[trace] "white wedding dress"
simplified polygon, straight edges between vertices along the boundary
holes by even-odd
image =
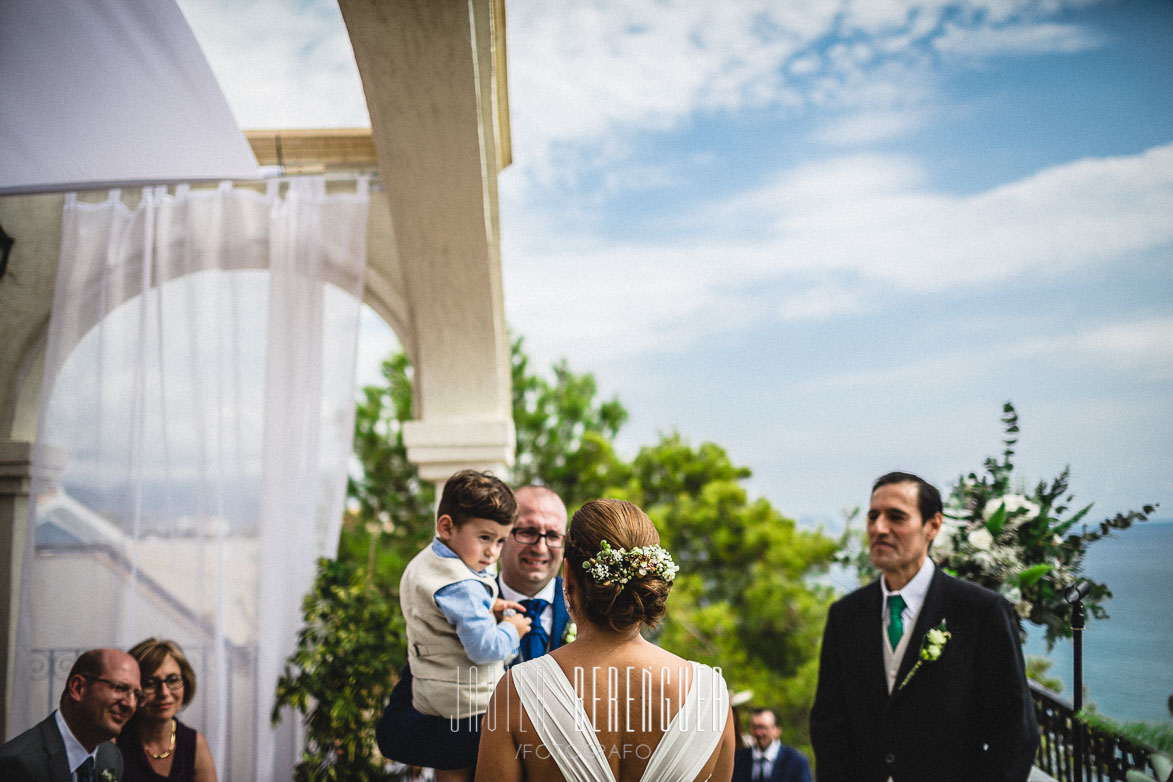
[[[510,672],[522,704],[544,746],[568,782],[615,782],[605,751],[596,738],[594,728],[572,686],[555,660],[547,654],[513,667]],[[688,692],[659,743],[652,752],[640,782],[692,782],[712,755],[722,737],[729,711],[729,698],[726,684],[718,671],[691,660],[692,678]]]

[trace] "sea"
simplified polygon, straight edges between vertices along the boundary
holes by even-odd
[[[1173,518],[1142,522],[1089,545],[1082,574],[1108,586],[1114,596],[1103,604],[1110,617],[1099,621],[1089,616],[1083,634],[1083,677],[1085,705],[1093,702],[1100,713],[1118,720],[1166,721],[1172,719],[1167,703],[1173,694]],[[1041,629],[1028,624],[1028,638],[1023,652],[1028,656],[1047,657],[1053,664],[1048,674],[1063,681],[1063,698],[1073,701],[1073,642],[1069,639],[1058,641],[1048,653]]]

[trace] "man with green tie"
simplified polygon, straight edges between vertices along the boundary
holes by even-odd
[[[990,590],[950,576],[935,567],[927,552],[944,519],[938,489],[914,474],[893,471],[874,483],[867,518],[869,558],[882,577],[832,604],[824,632],[816,697],[809,724],[819,782],[938,782],[948,780],[1022,782],[1028,778],[1038,739],[1038,730],[1024,670],[1017,621],[1008,601]]]

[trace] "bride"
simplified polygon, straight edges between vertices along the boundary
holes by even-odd
[[[513,667],[498,683],[483,722],[476,773],[476,780],[568,780],[578,782],[727,782],[732,774],[735,734],[726,685],[718,670],[677,657],[641,637],[641,625],[653,626],[661,619],[677,568],[667,551],[660,547],[658,533],[645,513],[630,502],[606,499],[589,502],[573,515],[566,539],[564,587],[568,609],[577,626],[577,639],[553,652]]]

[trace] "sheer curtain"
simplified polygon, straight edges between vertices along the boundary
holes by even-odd
[[[66,197],[61,254],[46,357],[28,541],[24,557],[10,726],[22,729],[42,719],[54,707],[76,653],[98,645],[126,648],[148,636],[172,638],[184,647],[197,672],[197,695],[181,717],[208,737],[222,780],[289,780],[300,740],[295,718],[269,727],[276,680],[295,644],[302,597],[312,584],[316,557],[334,555],[343,511],[354,416],[354,360],[366,255],[367,179],[327,185],[323,178],[296,178],[253,189],[243,187],[147,189],[131,207],[117,190],[99,204]]]

